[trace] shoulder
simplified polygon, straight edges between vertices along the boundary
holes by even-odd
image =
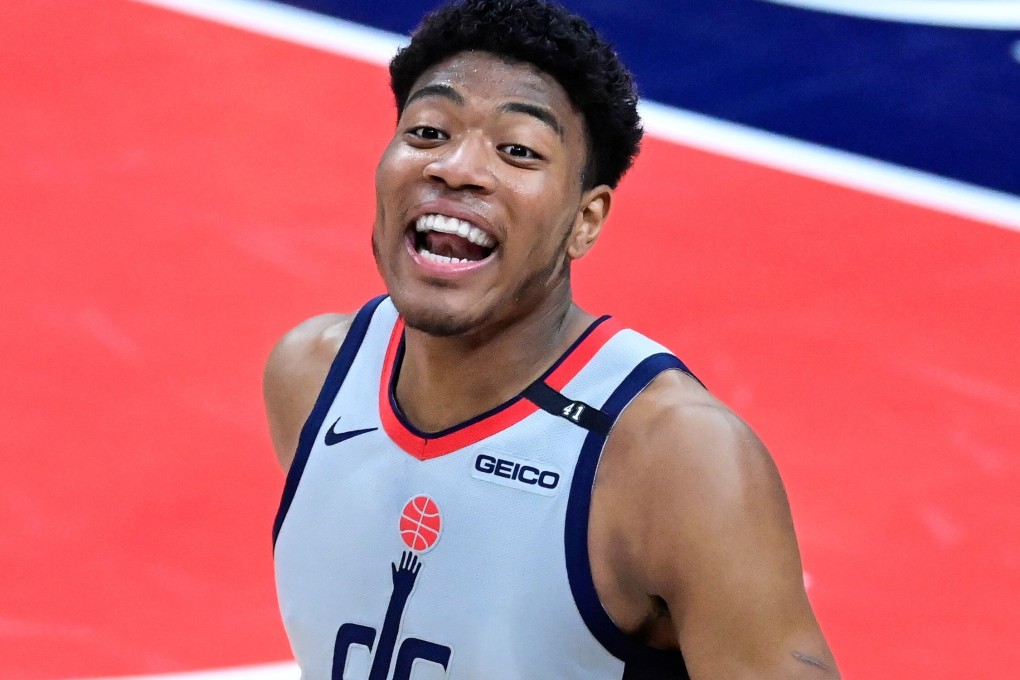
[[[683,650],[693,677],[734,677],[766,668],[784,669],[782,677],[800,677],[800,657],[815,660],[820,671],[811,677],[836,677],[835,666],[807,600],[791,512],[778,470],[764,444],[741,418],[689,377],[673,370],[657,377],[623,412],[609,439],[598,473],[604,491],[599,522],[606,534],[626,537],[617,552],[606,552],[607,572],[619,583],[628,583],[630,603],[653,597],[667,603],[672,642]]]
[[[690,550],[703,542],[718,543],[721,531],[735,537],[734,529],[777,522],[787,528],[789,515],[786,498],[776,466],[765,446],[744,420],[690,377],[674,370],[659,375],[623,412],[608,445],[605,458],[614,474],[613,486],[634,500],[634,506],[641,509],[642,521],[657,538],[646,546],[653,555],[660,546],[670,559],[669,569],[675,569],[674,550],[683,548],[691,556],[698,553]]]
[[[288,469],[294,455],[301,429],[313,407],[333,361],[349,330],[354,315],[330,313],[310,318],[289,331],[276,343],[267,360],[263,380],[263,391],[271,436],[276,453],[284,469]]]
[[[639,394],[622,414],[613,435],[618,441],[613,443],[615,453],[644,468],[650,466],[677,477],[674,481],[693,487],[739,484],[745,475],[771,474],[774,469],[771,458],[761,441],[746,423],[738,415],[689,376],[678,371],[668,371],[659,375]]]
[[[287,332],[274,346],[267,361],[267,372],[272,369],[290,369],[294,363],[317,362],[328,354],[330,361],[340,347],[354,318],[352,314],[329,313],[313,317],[302,322]]]

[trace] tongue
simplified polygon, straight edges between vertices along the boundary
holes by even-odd
[[[473,243],[468,240],[457,235],[438,232],[428,232],[425,239],[425,247],[434,254],[454,258],[469,260],[482,260],[489,254],[490,250]]]

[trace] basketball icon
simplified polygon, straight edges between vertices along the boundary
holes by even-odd
[[[416,552],[425,552],[431,549],[439,539],[442,528],[442,521],[438,506],[433,499],[425,495],[418,495],[407,502],[402,511],[399,524],[400,534],[406,545]]]

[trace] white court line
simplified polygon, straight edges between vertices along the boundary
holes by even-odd
[[[781,170],[952,214],[990,223],[1011,230],[1020,231],[1020,197],[847,152],[802,141],[651,102],[644,102],[640,110],[646,130],[655,137]]]
[[[380,65],[387,65],[397,50],[408,42],[407,37],[306,10],[266,0],[135,0],[147,4],[157,6],[310,47]]]
[[[951,214],[984,222],[1014,231],[1020,231],[1020,197],[866,157],[736,124],[646,100],[640,107],[648,134],[661,139],[813,178]],[[407,42],[406,37],[266,0],[135,0],[371,63],[385,66],[399,47]]]
[[[825,12],[873,19],[947,27],[954,27],[996,30],[1011,30],[1020,29],[1020,2],[1012,0],[762,0],[771,3]]]

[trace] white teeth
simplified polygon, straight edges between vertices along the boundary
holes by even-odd
[[[490,248],[495,246],[495,240],[493,239],[487,234],[477,227],[471,227],[467,234],[461,234],[464,236],[471,242],[486,248]]]
[[[431,252],[425,249],[419,250],[419,255],[425,259],[433,262],[442,263],[458,263],[465,262],[468,260],[438,255]]]
[[[496,245],[496,241],[484,231],[468,222],[457,218],[434,214],[418,217],[415,224],[416,231],[421,232],[432,231],[455,234],[485,248],[491,248]]]

